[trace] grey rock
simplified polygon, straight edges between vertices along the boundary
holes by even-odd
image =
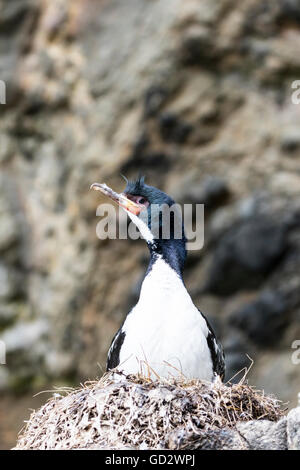
[[[39,347],[39,341],[47,335],[48,328],[49,328],[48,324],[45,320],[39,319],[34,321],[28,322],[20,322],[16,325],[9,328],[5,330],[1,337],[6,346],[6,350],[8,354],[13,352],[22,351],[27,351],[31,353],[29,354],[34,354],[34,350],[37,351]]]
[[[18,270],[11,266],[0,262],[0,300],[8,300],[12,299],[17,296],[21,296],[23,292],[22,285],[22,273]]]
[[[279,3],[277,15],[277,20],[279,24],[290,20],[297,22],[299,25],[300,21],[300,6],[298,1],[296,0],[281,0]]]
[[[0,304],[0,328],[3,329],[12,324],[17,318],[20,310],[18,304],[14,304],[13,302],[4,302]]]
[[[201,182],[197,183],[185,184],[181,191],[181,195],[179,192],[179,196],[182,201],[186,203],[201,204],[205,204],[205,210],[207,210],[218,207],[226,202],[230,193],[227,181],[219,177],[209,176]]]
[[[296,130],[290,130],[282,136],[281,141],[281,146],[282,150],[289,153],[293,153],[300,149],[300,134],[298,129],[294,129]]]
[[[7,135],[7,134],[4,133],[0,135],[0,163],[5,162],[9,160],[13,154],[14,150],[14,146],[12,138]]]
[[[248,219],[239,221],[223,235],[216,248],[206,288],[211,292],[220,295],[228,295],[244,288],[254,288],[259,286],[264,279],[266,274],[272,269],[283,254],[287,247],[286,228],[280,223],[275,222],[269,218],[260,216],[256,216]]]
[[[192,130],[192,126],[189,124],[180,120],[175,114],[165,112],[160,115],[159,119],[159,123],[160,133],[162,137],[165,141],[171,141],[183,144],[187,139]]]
[[[7,268],[2,264],[0,264],[0,300],[4,298],[10,297],[13,291],[13,289],[11,281],[9,278],[9,274]]]
[[[273,349],[266,350],[260,349],[259,353],[251,356],[255,361],[251,377],[251,383],[255,383],[257,388],[263,390],[267,393],[270,393],[280,398],[284,404],[289,402],[290,407],[297,406],[297,395],[300,388],[299,365],[293,364],[292,355],[295,350],[291,348],[291,342],[287,348],[283,348],[283,350],[274,354]],[[278,376],[280,373],[280,380],[278,380]],[[294,393],[290,393],[292,389]],[[297,338],[299,337],[297,333]]]
[[[148,117],[152,117],[156,115],[162,107],[166,100],[168,96],[168,90],[164,87],[155,86],[151,86],[146,92],[144,97],[144,101],[145,115]]]
[[[237,431],[227,428],[217,429],[205,431],[193,432],[188,432],[184,429],[180,429],[169,435],[166,442],[167,444],[167,448],[174,450],[196,450],[194,449],[203,450],[245,450],[249,449],[249,445]]]
[[[13,207],[9,198],[9,193],[4,190],[3,185],[0,189],[0,251],[4,251],[14,245],[18,239],[19,234],[16,217],[13,211]],[[1,184],[4,184],[2,178]]]
[[[2,32],[9,31],[10,29],[15,27],[22,22],[28,11],[30,6],[30,2],[28,1],[10,0],[12,1],[4,1],[1,9],[1,13],[0,30]]]
[[[285,416],[277,422],[273,422],[265,420],[250,421],[243,423],[239,423],[235,426],[238,432],[248,445],[251,450],[287,450],[287,433],[286,429],[287,425],[287,420]]]
[[[259,298],[244,306],[239,310],[233,313],[230,317],[230,324],[239,328],[248,335],[249,338],[256,344],[263,347],[270,345],[270,346],[280,340],[282,333],[287,326],[289,321],[289,312],[288,303],[285,296],[279,292],[273,291],[264,291],[259,297]],[[269,325],[266,329],[265,325]]]
[[[6,366],[2,364],[1,366],[0,364],[0,391],[5,391],[9,385],[9,373]]]
[[[298,406],[290,411],[287,416],[287,435],[288,449],[291,450],[300,450],[300,406]]]
[[[243,376],[245,372],[245,368],[249,367],[251,363],[249,356],[252,357],[252,347],[247,338],[240,329],[236,329],[232,327],[231,331],[231,335],[226,336],[226,338],[223,344],[225,355],[226,369],[226,373],[225,380],[232,383],[236,383],[240,381]]]

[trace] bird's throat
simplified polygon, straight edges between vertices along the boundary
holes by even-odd
[[[185,239],[175,239],[163,240],[157,239],[150,243],[148,245],[150,253],[150,262],[148,268],[147,273],[151,270],[155,263],[158,259],[162,259],[176,272],[178,276],[182,279],[183,271],[186,258],[186,252]]]

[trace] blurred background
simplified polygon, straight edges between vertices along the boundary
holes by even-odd
[[[190,252],[184,279],[195,302],[208,316],[225,346],[228,379],[254,360],[249,376],[249,383],[273,393],[294,407],[300,387],[300,366],[292,363],[292,343],[300,337],[300,106],[292,103],[292,82],[300,78],[300,2],[296,0],[93,0],[1,0],[0,5],[0,77],[7,85],[7,105],[0,105],[0,337],[7,347],[7,365],[0,365],[0,448],[11,448],[30,408],[37,408],[50,394],[33,395],[54,386],[73,386],[102,374],[108,347],[123,318],[137,298],[148,255],[145,243],[126,240],[101,241],[96,236],[96,207],[101,201],[99,194],[88,190],[93,181],[105,182],[119,192],[125,187],[120,172],[131,178],[141,172],[147,175],[147,182],[168,192],[180,203],[205,203],[205,242],[203,250]]]

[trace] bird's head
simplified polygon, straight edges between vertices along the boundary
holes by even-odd
[[[91,188],[99,190],[116,202],[124,209],[135,224],[148,244],[152,244],[156,241],[160,241],[172,239],[181,239],[185,242],[184,232],[181,215],[178,211],[178,207],[173,199],[169,195],[155,187],[145,184],[145,177],[141,177],[133,181],[128,181],[123,193],[116,193],[103,184],[94,183]]]

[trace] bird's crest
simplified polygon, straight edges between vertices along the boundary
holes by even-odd
[[[140,174],[136,180],[127,180],[127,177],[126,180],[127,184],[125,189],[124,192],[125,193],[134,194],[138,194],[143,188],[145,184],[145,176]]]

